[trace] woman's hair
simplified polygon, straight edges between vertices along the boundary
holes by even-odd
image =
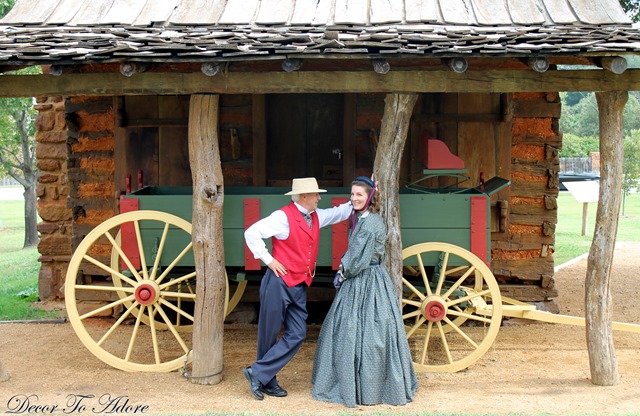
[[[380,208],[380,191],[377,185],[369,178],[365,176],[359,176],[352,182],[352,186],[357,185],[362,187],[366,190],[367,195],[371,197],[368,208],[372,212],[379,212]],[[374,189],[373,196],[370,195]]]

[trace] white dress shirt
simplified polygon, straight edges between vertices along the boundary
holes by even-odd
[[[289,234],[289,223],[286,215],[280,208],[266,217],[256,222],[245,231],[244,236],[248,247],[251,251],[256,259],[260,259],[267,266],[273,259],[266,246],[264,239],[274,237],[280,240],[284,240],[288,238]],[[352,206],[350,200],[336,207],[328,208],[320,208],[314,211],[318,214],[319,226],[320,228],[340,222],[348,218],[352,210]],[[297,203],[293,202],[302,213],[311,213]]]

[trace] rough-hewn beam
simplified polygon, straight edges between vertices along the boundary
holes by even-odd
[[[372,71],[343,71],[247,72],[232,72],[209,77],[199,72],[191,73],[165,73],[145,72],[132,77],[125,77],[118,73],[74,74],[63,74],[56,77],[48,75],[0,75],[0,97],[26,97],[46,95],[127,95],[221,93],[270,93],[337,92],[348,93],[371,92],[497,92],[582,91],[618,91],[637,90],[640,83],[640,69],[631,69],[617,75],[605,70],[583,70],[549,71],[539,73],[529,70],[503,70],[469,71],[458,73],[447,70],[419,71],[391,71],[386,74],[378,74]]]
[[[198,384],[216,384],[223,380],[223,342],[225,290],[224,246],[222,232],[224,190],[218,138],[219,97],[215,95],[192,95],[190,101],[188,136],[189,156],[193,182],[193,250],[197,276],[196,283],[196,292],[197,296],[194,315],[193,336],[193,368],[191,382]]]
[[[592,383],[601,386],[613,386],[619,383],[619,375],[617,358],[613,341],[612,324],[613,303],[610,287],[611,273],[622,195],[622,182],[624,151],[622,127],[624,107],[628,99],[628,92],[602,92],[596,94],[599,116],[601,171],[600,186],[595,228],[592,243],[589,252],[585,282],[585,304],[586,334]]]

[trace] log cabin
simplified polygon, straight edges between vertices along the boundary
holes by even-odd
[[[17,0],[15,7],[0,22],[0,67],[4,73],[31,66],[42,66],[42,75],[3,75],[0,79],[0,95],[7,97],[36,97],[37,120],[38,196],[40,255],[39,295],[43,299],[62,298],[66,272],[74,249],[93,228],[120,212],[120,196],[145,186],[195,186],[189,152],[190,103],[194,96],[209,94],[217,96],[217,136],[224,187],[287,187],[292,177],[315,176],[323,187],[346,187],[356,175],[372,173],[388,94],[417,94],[411,113],[397,176],[399,189],[423,178],[427,139],[438,139],[462,162],[467,173],[463,186],[475,187],[496,176],[510,183],[490,196],[490,267],[505,295],[523,301],[552,303],[557,294],[554,282],[554,233],[557,217],[559,150],[562,146],[560,91],[622,92],[637,89],[640,71],[627,68],[626,56],[640,52],[640,35],[617,2],[601,0],[418,1],[262,0],[238,1],[118,0],[51,1]],[[455,177],[432,177],[426,180],[430,187],[458,186]]]

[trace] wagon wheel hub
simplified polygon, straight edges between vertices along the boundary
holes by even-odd
[[[432,322],[438,322],[442,320],[446,315],[447,308],[445,302],[441,297],[433,296],[428,296],[424,301],[422,305],[422,312],[426,319]]]
[[[148,305],[154,303],[158,299],[160,292],[159,287],[155,283],[149,282],[145,282],[136,287],[134,294],[136,301],[143,305]]]

